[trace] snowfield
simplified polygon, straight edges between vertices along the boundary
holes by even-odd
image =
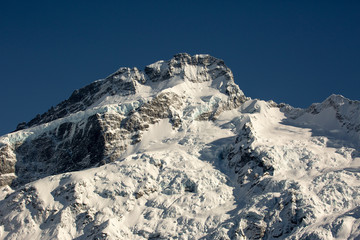
[[[17,131],[0,137],[0,159],[3,165],[0,176],[3,185],[0,191],[0,239],[239,239],[360,239],[360,102],[347,99],[339,95],[332,95],[322,103],[314,104],[307,109],[297,109],[285,104],[247,98],[234,82],[231,72],[221,60],[205,55],[179,54],[169,61],[160,61],[146,67],[144,72],[134,69],[122,68],[107,78],[93,83],[89,94],[84,89],[74,93],[79,102],[70,99]],[[58,151],[70,152],[67,162],[55,157]],[[85,150],[77,145],[81,142],[93,139]],[[101,154],[91,150],[103,147]],[[68,168],[72,163],[78,168]],[[97,145],[100,138],[105,142]]]

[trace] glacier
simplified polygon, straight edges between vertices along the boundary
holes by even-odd
[[[348,99],[340,95],[331,95],[321,103],[316,103],[305,109],[294,108],[290,105],[248,98],[235,83],[231,71],[222,60],[205,54],[191,56],[183,52],[166,61],[159,61],[149,65],[142,71],[135,68],[122,68],[104,79],[96,81],[76,91],[66,100],[28,122],[20,123],[15,131],[0,137],[0,239],[245,239],[358,239],[360,235],[360,159],[360,102]]]

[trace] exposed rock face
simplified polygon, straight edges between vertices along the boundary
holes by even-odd
[[[76,124],[69,122],[63,123],[54,130],[44,133],[34,139],[27,140],[15,147],[15,152],[19,160],[16,166],[15,173],[19,178],[13,183],[14,186],[19,185],[50,175],[71,171],[75,171],[94,166],[102,162],[105,158],[105,145],[104,126],[100,115],[94,115],[85,120]]]
[[[12,183],[12,182],[15,178],[15,174],[16,156],[14,152],[14,150],[11,145],[1,145],[0,148],[0,186],[8,185]]]
[[[180,109],[183,104],[180,97],[176,94],[170,92],[166,93],[161,93],[153,99],[147,103],[145,103],[135,112],[131,113],[129,117],[124,120],[123,127],[130,132],[138,131],[139,130],[143,130],[149,127],[149,124],[153,124],[157,123],[161,119],[168,118],[175,128],[180,127],[181,120],[179,116],[176,112],[176,110]]]

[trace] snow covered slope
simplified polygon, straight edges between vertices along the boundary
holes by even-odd
[[[69,99],[27,123],[19,124],[18,131],[0,137],[0,182],[3,186],[0,191],[0,239],[259,239],[357,239],[360,235],[360,156],[359,151],[360,103],[334,94],[320,104],[314,104],[307,109],[295,109],[288,105],[247,98],[234,82],[231,71],[225,66],[223,61],[207,55],[178,54],[168,61],[160,61],[148,66],[143,70],[122,68],[105,79],[97,81],[73,93]]]

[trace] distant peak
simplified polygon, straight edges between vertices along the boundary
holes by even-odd
[[[341,95],[337,94],[333,94],[329,96],[325,101],[326,102],[333,102],[338,103],[346,101],[350,101],[350,100]]]
[[[320,105],[322,108],[331,107],[335,108],[336,109],[340,106],[345,105],[343,104],[347,104],[353,101],[341,95],[337,94],[333,94],[331,95],[323,101]]]
[[[336,94],[332,94],[323,101],[324,102],[318,103],[314,103],[305,111],[315,114],[319,113],[323,109],[330,107],[337,109],[339,105],[340,106],[344,104],[345,102],[349,102],[352,101],[348,99],[341,95]]]

